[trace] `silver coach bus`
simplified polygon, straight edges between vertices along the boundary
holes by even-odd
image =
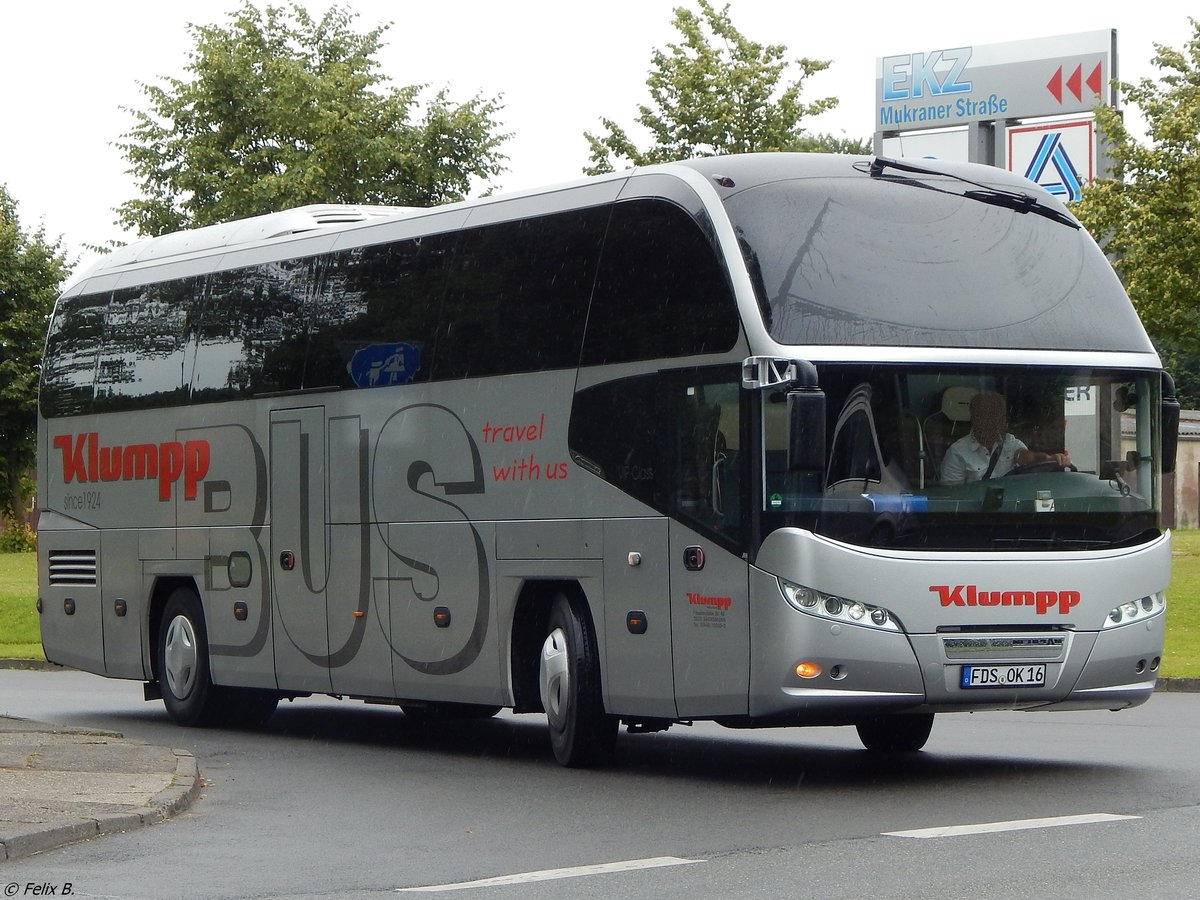
[[[1157,355],[1104,255],[1061,203],[1031,183],[994,168],[921,161],[773,154],[693,160],[432,209],[311,207],[139,242],[111,255],[69,287],[52,313],[42,373],[39,427],[39,616],[47,659],[113,677],[141,680],[181,724],[261,723],[281,699],[319,693],[397,704],[414,718],[544,711],[556,759],[572,766],[610,756],[620,724],[642,733],[701,718],[736,727],[854,724],[869,750],[920,750],[939,711],[1125,709],[1151,696],[1162,650],[1171,547],[1161,519],[1162,475],[1172,469],[1178,409]]]

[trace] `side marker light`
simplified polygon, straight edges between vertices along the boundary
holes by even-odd
[[[796,664],[795,669],[795,674],[799,677],[809,679],[814,678],[820,675],[822,670],[820,664],[812,661],[801,661]]]

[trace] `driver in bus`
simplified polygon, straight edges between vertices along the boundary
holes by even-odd
[[[950,446],[942,463],[941,480],[944,485],[958,485],[1003,476],[1021,467],[1040,464],[1062,469],[1069,465],[1069,453],[1044,453],[1031,450],[1018,438],[1007,431],[1006,403],[1004,397],[995,393],[978,393],[970,400],[971,431]]]

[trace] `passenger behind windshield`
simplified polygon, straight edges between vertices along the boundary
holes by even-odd
[[[1018,438],[1007,430],[1007,411],[1004,397],[995,393],[979,393],[972,397],[970,403],[971,431],[950,446],[942,463],[941,480],[944,485],[957,485],[1004,476],[1023,467],[1040,464],[1059,469],[1066,468],[1070,462],[1068,452],[1048,453],[1031,450]]]

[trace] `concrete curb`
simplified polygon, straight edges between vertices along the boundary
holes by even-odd
[[[195,757],[187,750],[173,749],[177,764],[175,777],[171,786],[150,799],[151,811],[142,815],[142,824],[153,824],[171,817],[187,809],[199,795],[203,784]]]
[[[65,667],[42,660],[19,658],[0,658],[0,669],[34,670],[43,671],[55,671],[64,670]]]
[[[18,859],[73,843],[105,835],[126,832],[136,828],[159,823],[186,810],[199,795],[203,784],[195,757],[187,750],[171,749],[175,762],[175,771],[170,785],[147,799],[143,809],[133,812],[116,812],[84,817],[80,821],[62,825],[36,826],[0,837],[0,862]],[[61,732],[53,733],[96,734],[100,733],[66,728]],[[115,732],[105,732],[102,734],[123,741],[123,736]]]
[[[1200,678],[1159,678],[1156,684],[1156,691],[1173,692],[1200,692]]]

